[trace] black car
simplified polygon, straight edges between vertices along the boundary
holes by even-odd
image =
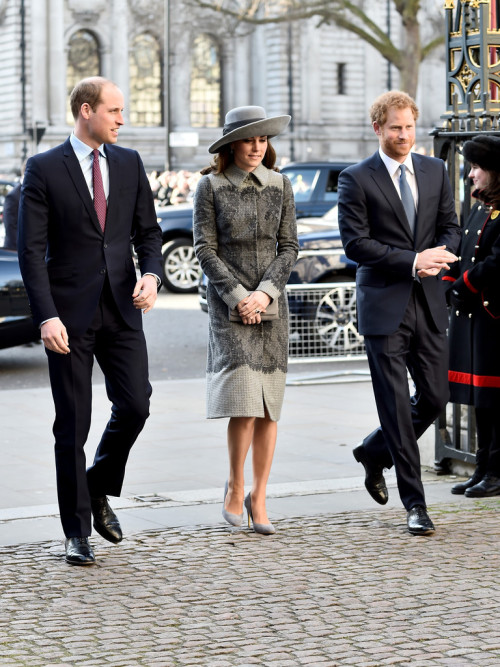
[[[357,332],[355,286],[356,264],[347,258],[342,245],[338,224],[338,210],[336,206],[320,218],[303,218],[298,221],[299,254],[288,281],[287,290],[290,319],[289,358],[305,359],[320,358],[358,357],[364,354],[363,337]],[[198,288],[200,308],[207,312],[206,290],[207,278],[203,275]]]
[[[179,293],[187,293],[196,292],[200,276],[200,270],[198,261],[194,252],[193,243],[193,205],[186,203],[157,208],[157,219],[162,231],[162,244],[163,266],[164,271],[163,282],[166,288],[172,292]]]
[[[200,268],[193,249],[192,215],[193,216],[192,204],[188,203],[158,208],[157,214],[163,237],[164,283],[166,288],[173,292],[190,293],[197,291],[200,275]],[[288,164],[280,170],[290,178],[296,202],[297,219],[307,216],[321,216],[337,204],[337,192],[338,176],[343,169],[353,163],[343,162],[301,162]]]
[[[299,254],[288,281],[289,285],[351,282],[355,280],[356,264],[345,256],[338,225],[338,209],[335,205],[324,216],[317,218],[304,218],[298,221],[297,226],[299,246]],[[206,277],[202,276],[198,289],[201,308],[206,311]]]
[[[0,248],[0,349],[6,348],[29,343],[39,340],[40,336],[39,330],[34,324],[30,312],[27,295],[21,275],[16,251]]]
[[[295,200],[297,219],[314,216],[322,216],[338,203],[338,177],[342,170],[354,163],[350,162],[320,162],[301,162],[291,163],[282,168],[281,172],[287,175],[291,182]]]

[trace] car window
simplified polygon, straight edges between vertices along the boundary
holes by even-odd
[[[294,196],[296,202],[305,202],[310,201],[320,173],[319,169],[309,168],[303,168],[299,170],[291,169],[286,171],[286,176],[290,179]]]
[[[338,181],[340,170],[330,170],[329,172],[328,179],[325,192],[323,194],[323,201],[337,201]]]

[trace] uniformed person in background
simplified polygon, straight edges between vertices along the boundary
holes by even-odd
[[[466,481],[453,486],[450,492],[471,497],[486,497],[500,495],[500,244],[500,136],[475,136],[464,144],[463,154],[470,166],[470,176],[475,188],[473,195],[477,200],[465,225],[459,259],[442,278],[448,285],[448,294],[452,309],[449,334],[450,340],[449,378],[451,402],[474,406],[475,410],[477,435],[476,468],[472,476]]]

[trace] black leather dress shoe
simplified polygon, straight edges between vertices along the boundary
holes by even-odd
[[[107,497],[91,498],[91,508],[94,520],[93,525],[95,530],[105,539],[113,543],[119,543],[122,539],[122,530],[118,518],[109,505]]]
[[[496,496],[500,495],[500,478],[490,475],[485,475],[483,479],[478,483],[465,491],[465,496],[475,498]]]
[[[69,564],[76,565],[91,565],[95,563],[95,558],[94,553],[90,545],[87,537],[72,537],[65,540],[65,548],[66,554],[65,559]]]
[[[429,535],[435,532],[435,528],[427,513],[426,508],[421,505],[416,505],[409,510],[407,514],[407,521],[408,531],[413,535]]]
[[[482,480],[484,475],[476,470],[470,478],[463,482],[455,484],[451,489],[451,493],[457,495],[462,495],[471,487],[476,485]]]
[[[385,480],[383,474],[383,465],[372,463],[367,457],[363,445],[360,445],[353,450],[354,458],[364,466],[366,475],[365,478],[365,486],[368,492],[376,502],[383,505],[388,502],[388,492]]]

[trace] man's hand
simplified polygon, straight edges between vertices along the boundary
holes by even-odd
[[[41,338],[46,348],[54,352],[61,354],[70,354],[69,341],[66,328],[58,317],[44,323],[40,328]]]
[[[417,254],[416,270],[419,277],[428,277],[437,275],[443,269],[449,270],[449,264],[457,261],[458,257],[446,250],[446,246],[437,246],[439,247],[427,249]]]
[[[152,309],[155,303],[157,296],[157,283],[156,278],[152,275],[148,274],[139,279],[132,295],[134,307],[141,310],[146,313]]]

